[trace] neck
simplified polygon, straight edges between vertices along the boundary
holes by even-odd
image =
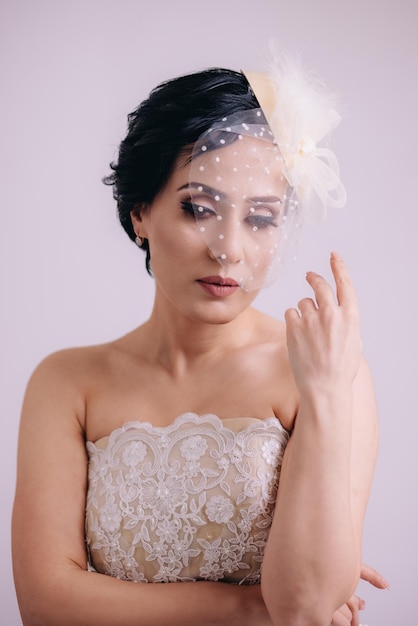
[[[143,326],[145,339],[148,344],[147,353],[174,375],[181,375],[184,371],[201,363],[219,359],[226,353],[243,345],[249,341],[254,325],[255,310],[249,307],[245,309],[232,319],[223,323],[206,322],[199,320],[191,319],[169,305],[166,301],[162,303],[157,297],[149,321]]]

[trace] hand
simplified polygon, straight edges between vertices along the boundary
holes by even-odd
[[[331,626],[359,626],[359,612],[365,608],[365,604],[364,600],[354,594],[348,601],[348,602],[335,612],[332,619]],[[360,577],[377,588],[382,589],[386,589],[390,586],[381,574],[366,564],[362,564],[361,569]]]
[[[347,602],[335,612],[332,618],[331,626],[359,626],[359,611],[365,609],[365,603],[362,599],[355,595],[353,595]]]
[[[310,393],[323,392],[328,393],[337,389],[339,385],[351,384],[357,373],[360,362],[362,346],[359,329],[359,318],[355,291],[345,263],[339,255],[331,253],[331,267],[336,285],[336,300],[332,288],[323,277],[313,272],[307,273],[307,280],[314,292],[315,298],[304,298],[298,304],[299,311],[293,308],[286,311],[285,315],[287,330],[287,338],[290,361],[297,386],[301,395],[305,392]]]

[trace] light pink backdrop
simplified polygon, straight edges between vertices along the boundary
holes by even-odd
[[[416,450],[418,437],[416,391],[417,336],[413,308],[417,283],[417,110],[418,9],[415,0],[386,1],[372,0],[205,0],[153,0],[72,0],[3,0],[0,7],[1,110],[0,163],[2,212],[1,227],[1,409],[2,429],[0,461],[0,600],[2,625],[20,625],[12,579],[9,540],[15,473],[15,454],[21,400],[29,373],[44,355],[62,347],[105,341],[122,334],[148,317],[154,286],[143,270],[143,260],[117,224],[111,192],[100,183],[125,128],[126,115],[160,79],[216,64],[234,68],[260,69],[259,55],[268,37],[277,37],[290,49],[304,51],[304,59],[341,92],[345,116],[336,141],[349,198],[347,209],[332,216],[325,228],[307,228],[297,262],[291,263],[281,281],[260,295],[259,307],[277,317],[307,293],[303,276],[308,268],[327,273],[328,252],[334,248],[345,255],[354,276],[361,306],[365,349],[374,374],[381,416],[381,450],[365,529],[364,557],[390,579],[392,590],[380,592],[361,586],[368,605],[362,621],[370,626],[406,626],[415,623],[418,606],[416,567],[418,526]]]

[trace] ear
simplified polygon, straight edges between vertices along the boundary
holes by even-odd
[[[147,224],[148,220],[142,218],[146,217],[147,207],[144,203],[135,207],[130,213],[131,220],[133,228],[137,236],[144,238],[148,238]]]

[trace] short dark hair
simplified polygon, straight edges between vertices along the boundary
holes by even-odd
[[[124,229],[133,241],[136,237],[132,224],[130,214],[133,210],[150,205],[159,191],[163,189],[173,169],[176,160],[186,146],[190,146],[215,122],[236,112],[258,108],[259,104],[253,93],[245,76],[240,72],[222,68],[213,68],[179,77],[165,82],[156,87],[150,94],[128,117],[128,133],[119,146],[118,161],[111,164],[112,173],[103,179],[104,184],[113,185],[113,195],[116,201],[120,221]],[[141,247],[147,252],[146,265],[150,273],[150,255],[147,239]]]

